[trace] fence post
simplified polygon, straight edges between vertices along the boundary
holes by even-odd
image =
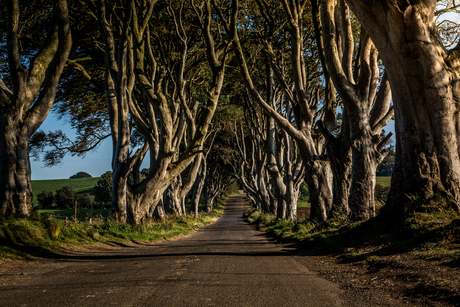
[[[78,200],[74,199],[74,221],[76,224],[77,220],[77,201]]]

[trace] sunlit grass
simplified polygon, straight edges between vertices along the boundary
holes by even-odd
[[[113,222],[108,219],[94,219],[92,223],[79,221],[75,222],[71,218],[66,222],[62,220],[58,220],[53,217],[34,215],[27,218],[0,218],[0,259],[16,259],[32,255],[37,256],[48,253],[54,249],[63,246],[76,246],[117,241],[143,241],[152,242],[190,234],[200,227],[212,223],[223,213],[223,200],[209,213],[201,212],[197,218],[189,216],[169,217],[163,220],[153,220],[147,223],[139,225],[132,225]]]
[[[390,186],[391,184],[391,176],[377,176],[376,179],[376,183],[378,184],[387,185],[385,186]]]
[[[311,206],[309,202],[307,201],[298,200],[297,202],[297,206],[300,207],[309,207]]]

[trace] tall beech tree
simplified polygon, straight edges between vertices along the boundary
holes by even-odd
[[[391,86],[395,110],[396,158],[388,202],[394,208],[401,210],[408,195],[415,195],[421,200],[432,200],[438,193],[448,199],[460,211],[460,184],[459,131],[458,102],[460,98],[460,45],[448,50],[444,47],[435,22],[436,0],[385,1],[375,0],[367,1],[347,0],[348,5],[359,20],[377,48],[382,58]],[[329,0],[328,5],[335,1]]]
[[[200,200],[207,176],[207,160],[210,152],[211,152],[215,138],[217,133],[215,132],[212,137],[208,146],[208,150],[203,153],[200,153],[197,157],[197,159],[201,159],[201,164],[199,165],[199,169],[196,176],[192,192],[191,201],[191,212],[193,216],[198,217],[199,202]]]
[[[245,117],[247,122],[245,126],[242,125],[238,126],[235,122],[234,134],[236,142],[236,162],[238,169],[234,169],[234,176],[241,182],[243,189],[254,204],[256,208],[260,208],[262,212],[276,214],[276,211],[269,193],[270,185],[270,181],[266,167],[268,155],[267,144],[264,138],[266,135],[267,125],[267,121],[258,120],[262,116],[246,111]],[[254,121],[249,120],[250,115],[258,117]],[[253,108],[247,107],[248,111]]]
[[[279,218],[286,218],[292,221],[297,220],[297,203],[300,185],[304,181],[305,169],[304,164],[298,150],[298,146],[284,130],[278,128],[274,119],[264,113],[257,104],[252,103],[249,95],[246,99],[246,116],[250,131],[245,139],[249,139],[251,144],[248,148],[253,151],[248,155],[244,141],[244,134],[242,133],[241,141],[238,140],[238,134],[236,134],[241,168],[239,179],[244,183],[245,189],[256,199],[264,201],[262,211],[266,213],[274,213]],[[292,106],[280,103],[278,107],[288,120],[292,120],[293,114]],[[278,97],[277,101],[285,101]],[[252,169],[257,171],[248,171]]]
[[[29,139],[44,121],[52,106],[56,95],[57,86],[72,45],[67,4],[66,0],[59,0],[53,1],[52,18],[47,35],[39,50],[28,58],[21,56],[19,32],[21,27],[20,16],[20,5],[19,0],[7,0],[7,6],[8,14],[7,45],[2,47],[7,49],[8,67],[9,75],[0,77],[0,177],[0,214],[28,214],[32,207],[31,175],[29,155]]]
[[[339,142],[325,129],[323,129],[330,143],[329,150],[338,156],[330,155],[332,161],[338,160],[340,173],[335,175],[341,176],[340,180],[335,181],[343,195],[336,201],[343,207],[348,200],[348,208],[352,218],[359,220],[366,220],[375,215],[374,196],[376,169],[388,153],[383,148],[388,138],[380,139],[380,134],[383,128],[392,117],[394,113],[391,104],[391,93],[386,75],[381,81],[378,63],[378,52],[365,30],[360,29],[359,46],[355,59],[355,43],[349,9],[345,2],[341,0],[339,8],[334,2],[321,1],[322,33],[323,37],[325,58],[330,75],[339,94],[345,109],[342,120],[343,127]],[[347,176],[351,169],[352,176],[349,196],[347,192]],[[351,160],[347,154],[340,155],[341,151],[345,152],[351,150]]]
[[[195,5],[188,5],[173,2],[157,4],[155,0],[138,2],[134,1],[126,1],[125,6],[121,8],[109,1],[96,1],[88,0],[92,5],[92,10],[99,24],[105,47],[106,61],[106,94],[109,107],[114,148],[113,169],[113,204],[121,221],[137,223],[152,216],[154,210],[170,183],[188,167],[202,150],[209,126],[218,102],[223,83],[227,56],[227,44],[215,30],[211,7],[209,1],[203,1]],[[130,184],[128,178],[133,168],[145,154],[150,149],[150,170],[145,179],[138,183]],[[199,71],[203,69],[210,71],[208,81],[201,85],[203,95],[194,96],[192,100],[187,98],[187,93],[193,84],[193,65]],[[131,130],[134,124],[144,138],[146,143],[134,155],[130,151]],[[180,148],[184,140],[187,140],[185,148]],[[192,17],[197,21],[192,23]],[[155,23],[161,20],[161,24]]]

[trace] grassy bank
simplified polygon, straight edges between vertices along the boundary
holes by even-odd
[[[248,213],[249,221],[257,225],[259,230],[267,232],[280,239],[295,242],[299,249],[313,255],[330,255],[338,265],[351,266],[350,275],[356,270],[361,270],[364,279],[374,281],[385,280],[394,285],[399,284],[403,295],[414,297],[422,297],[435,301],[445,303],[449,306],[460,301],[460,215],[444,200],[440,198],[429,206],[411,199],[407,205],[406,217],[402,219],[395,218],[394,214],[385,213],[366,222],[353,222],[342,216],[338,216],[325,223],[317,224],[305,220],[294,223],[251,209]]]
[[[201,213],[197,219],[188,216],[170,217],[161,221],[154,221],[140,225],[132,225],[113,222],[107,219],[96,219],[91,222],[73,222],[71,219],[66,223],[53,217],[36,215],[28,218],[10,219],[0,219],[0,260],[27,258],[31,256],[46,257],[52,257],[54,249],[63,246],[79,246],[91,244],[133,241],[143,241],[152,242],[179,236],[190,234],[198,228],[213,222],[222,214],[223,208],[223,200],[209,213]]]

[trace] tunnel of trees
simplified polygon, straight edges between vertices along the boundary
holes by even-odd
[[[393,175],[386,206],[392,214],[404,216],[408,194],[428,204],[441,196],[460,211],[460,143],[458,102],[460,98],[460,50],[458,24],[448,19],[459,17],[455,1],[419,0],[415,1],[287,0],[222,1],[218,0],[8,0],[0,12],[0,215],[30,214],[32,207],[30,158],[41,159],[47,167],[59,164],[66,154],[82,156],[95,149],[106,139],[112,140],[112,171],[105,174],[106,185],[111,183],[112,209],[118,221],[137,224],[168,213],[197,215],[200,199],[210,211],[228,185],[237,182],[254,206],[267,213],[292,221],[297,220],[297,204],[302,187],[308,187],[311,221],[321,223],[338,214],[345,215],[351,220],[365,221],[379,214],[375,198],[376,171]],[[72,140],[61,131],[41,131],[40,126],[51,111],[66,119],[77,133]],[[391,133],[383,130],[390,120],[395,120],[394,147]],[[144,159],[149,163],[149,169],[139,170]],[[190,213],[185,208],[186,200],[191,203]]]

